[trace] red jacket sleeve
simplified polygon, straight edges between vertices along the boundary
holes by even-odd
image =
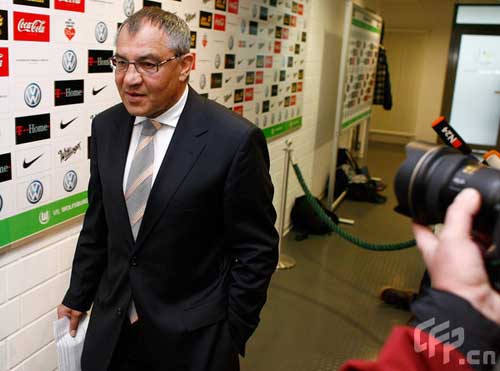
[[[341,367],[340,371],[471,371],[472,369],[468,364],[466,359],[460,352],[449,345],[444,345],[426,332],[421,331],[415,336],[415,328],[407,327],[395,327],[383,347],[376,361],[369,361],[351,360],[347,362]],[[419,349],[416,350],[415,343]]]

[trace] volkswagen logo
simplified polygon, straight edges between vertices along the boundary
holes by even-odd
[[[204,74],[203,73],[200,77],[199,86],[200,84],[200,89],[202,89],[202,91],[205,87],[207,82],[206,75]]]
[[[124,0],[123,7],[124,12],[127,17],[131,16],[134,12],[135,7],[134,5],[134,1],[132,0]]]
[[[220,69],[219,68],[221,64],[221,58],[220,54],[216,54],[214,64],[216,69]]]
[[[76,187],[77,183],[77,175],[75,171],[71,170],[65,174],[63,181],[63,186],[66,191],[69,192],[73,191]]]
[[[107,39],[108,35],[108,29],[105,23],[101,21],[97,23],[95,29],[95,36],[96,40],[100,43],[104,43]]]
[[[41,182],[37,180],[30,182],[26,192],[27,199],[31,204],[35,204],[39,202],[42,198],[43,194],[43,186]]]
[[[24,98],[25,102],[28,106],[32,108],[36,107],[40,103],[42,96],[41,88],[40,88],[38,84],[34,83],[30,83],[25,89],[24,94]]]
[[[63,68],[66,72],[70,73],[74,72],[77,66],[77,57],[75,52],[71,50],[68,50],[64,52],[62,59],[62,64]]]

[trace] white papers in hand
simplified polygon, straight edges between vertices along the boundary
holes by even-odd
[[[85,336],[89,320],[89,315],[84,314],[79,324],[76,335],[74,338],[69,333],[69,326],[70,322],[69,318],[64,317],[54,322],[54,333],[58,359],[58,371],[81,371],[81,363],[80,361],[82,353]]]

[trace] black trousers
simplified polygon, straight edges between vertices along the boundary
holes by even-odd
[[[142,327],[140,320],[131,325],[127,317],[124,321],[118,342],[113,354],[112,360],[108,369],[110,371],[153,371],[149,355],[148,347],[146,345]]]
[[[114,351],[108,371],[236,371],[240,371],[239,358],[230,338],[227,322],[220,322],[186,334],[176,348],[175,360],[165,353],[165,365],[153,365],[150,350],[151,344],[147,342],[140,319],[132,325],[126,317],[122,326],[121,333]],[[213,338],[219,340],[214,342]]]

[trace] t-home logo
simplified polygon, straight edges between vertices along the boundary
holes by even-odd
[[[75,104],[84,103],[84,80],[63,80],[61,81],[54,81],[54,94],[55,106]]]
[[[16,144],[20,144],[32,142],[51,138],[50,137],[50,114],[45,114],[36,115],[20,117],[15,118],[15,128]]]
[[[11,155],[10,153],[0,154],[0,182],[4,182],[12,179],[12,170],[11,159]]]
[[[113,55],[113,50],[88,50],[88,73],[109,73],[113,72],[110,62],[109,58]]]

